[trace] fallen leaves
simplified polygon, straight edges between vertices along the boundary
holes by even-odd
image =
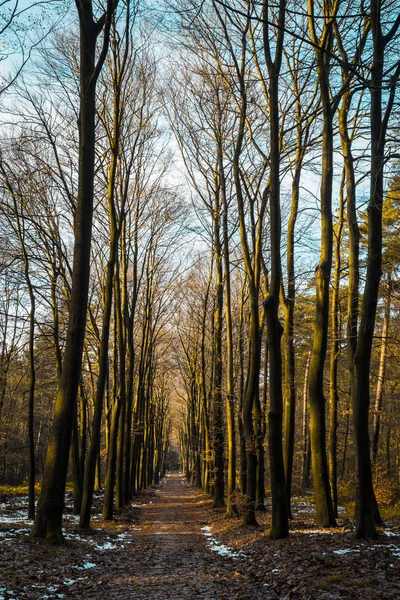
[[[104,523],[95,517],[91,535],[83,535],[77,527],[77,520],[70,513],[65,520],[66,545],[56,548],[33,542],[28,536],[30,526],[23,517],[25,499],[14,501],[7,497],[0,507],[0,513],[6,518],[0,524],[0,548],[2,559],[0,575],[0,600],[55,600],[59,598],[75,599],[124,600],[130,597],[140,600],[241,599],[258,600],[297,599],[301,600],[328,599],[394,599],[400,597],[400,533],[397,527],[388,528],[378,540],[361,543],[354,540],[352,533],[341,528],[330,530],[315,529],[313,522],[313,505],[306,499],[298,499],[293,504],[294,518],[290,540],[272,541],[268,538],[269,512],[258,515],[259,527],[244,529],[237,518],[226,518],[223,511],[214,510],[205,495],[185,484],[181,476],[174,474],[157,490],[144,493],[125,509],[116,511],[116,521]],[[98,516],[101,509],[101,497],[97,496],[94,511]]]

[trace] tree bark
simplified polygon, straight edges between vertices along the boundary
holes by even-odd
[[[340,307],[339,298],[341,267],[341,244],[344,216],[344,208],[343,185],[344,181],[342,178],[342,183],[340,191],[340,204],[339,209],[338,222],[335,233],[335,254],[334,277],[331,304],[332,302],[331,315],[331,343],[330,366],[330,402],[329,425],[329,476],[335,519],[338,515],[337,509],[338,503],[337,478],[337,442],[338,414],[338,403],[339,399],[338,392],[338,360],[340,352],[340,334],[339,319]]]
[[[53,424],[50,436],[36,517],[32,530],[32,536],[45,538],[56,543],[62,540],[62,519],[68,463],[74,413],[76,409],[77,393],[81,375],[82,357],[87,311],[93,204],[95,145],[95,93],[97,78],[105,59],[108,47],[111,18],[116,6],[114,2],[108,1],[107,11],[98,22],[94,21],[91,1],[87,0],[76,1],[80,24],[80,86],[78,194],[74,226],[75,239],[69,317],[63,365],[56,403]],[[104,27],[103,46],[96,64],[96,40]]]
[[[384,317],[383,322],[380,358],[376,391],[374,411],[372,431],[373,431],[372,438],[371,452],[372,454],[372,466],[376,467],[379,445],[381,420],[381,416],[383,404],[384,386],[385,380],[386,362],[388,347],[389,335],[388,337],[390,319],[392,284],[391,275],[389,272],[387,279],[387,289],[385,299]]]
[[[336,525],[330,489],[326,445],[324,378],[324,368],[326,356],[329,319],[329,288],[332,260],[332,192],[333,170],[333,114],[329,86],[329,64],[332,41],[332,19],[324,18],[324,46],[320,46],[321,40],[317,38],[314,16],[314,0],[309,0],[308,4],[310,36],[315,48],[323,118],[322,146],[321,185],[320,199],[321,203],[321,241],[320,260],[315,272],[316,282],[316,312],[314,324],[314,337],[309,374],[310,432],[313,479],[317,513],[316,520],[319,527],[328,527]],[[332,17],[330,2],[326,0],[323,6],[324,17]]]
[[[269,451],[272,505],[272,522],[269,536],[273,539],[281,539],[289,536],[288,513],[282,440],[283,401],[282,388],[282,360],[281,341],[283,330],[279,318],[279,300],[282,281],[281,252],[280,168],[279,109],[279,80],[282,57],[286,8],[286,0],[280,0],[279,5],[278,23],[279,27],[274,44],[275,56],[272,60],[272,53],[268,20],[269,12],[269,0],[264,0],[263,7],[264,22],[263,31],[264,52],[269,76],[270,142],[270,169],[269,186],[264,193],[269,195],[270,211],[270,244],[271,258],[269,295],[265,302],[267,327],[269,365],[269,387],[270,405],[268,418],[269,426]]]
[[[235,416],[234,373],[233,332],[231,302],[231,285],[230,266],[229,243],[228,220],[228,205],[222,147],[222,131],[220,131],[218,142],[218,165],[221,188],[222,204],[222,225],[223,247],[225,290],[225,311],[226,333],[226,407],[227,429],[228,462],[226,515],[229,516],[236,514],[236,508],[233,496],[236,488],[236,439]]]
[[[224,496],[224,442],[223,421],[222,398],[222,331],[223,309],[223,277],[222,254],[220,235],[220,209],[219,194],[217,193],[215,202],[213,219],[214,223],[214,250],[216,270],[216,290],[214,320],[214,382],[213,405],[213,440],[214,462],[214,507],[221,507],[225,505]]]
[[[368,209],[368,245],[366,278],[362,303],[359,333],[354,359],[354,380],[353,399],[354,430],[355,434],[357,471],[356,510],[356,538],[377,537],[375,521],[380,518],[373,488],[370,448],[369,421],[370,394],[369,381],[372,348],[382,262],[382,219],[384,172],[384,156],[387,128],[394,102],[396,86],[400,73],[400,63],[397,64],[389,83],[385,110],[383,106],[383,90],[385,51],[388,43],[392,40],[400,25],[398,18],[385,36],[382,31],[382,2],[378,0],[371,0],[371,26],[373,45],[373,54],[371,71],[370,92],[371,99],[370,122],[371,145],[370,194]]]

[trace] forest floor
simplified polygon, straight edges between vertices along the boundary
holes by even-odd
[[[29,539],[30,522],[25,518],[27,497],[0,497],[0,600],[88,599],[109,600],[161,600],[302,599],[400,599],[400,521],[388,524],[376,541],[356,542],[352,532],[344,527],[330,530],[317,530],[313,524],[313,505],[308,498],[295,498],[293,502],[294,519],[291,523],[291,535],[288,540],[272,541],[268,538],[269,512],[259,514],[259,527],[243,529],[238,518],[225,518],[224,511],[213,509],[209,498],[186,483],[182,474],[168,474],[158,487],[142,494],[129,507],[116,512],[116,521],[105,523],[101,521],[101,496],[96,496],[92,535],[84,537],[78,528],[78,517],[71,514],[71,508],[68,501],[64,532],[67,543],[57,548]],[[345,523],[346,517],[342,509],[340,522]]]

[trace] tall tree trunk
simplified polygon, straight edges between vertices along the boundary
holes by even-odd
[[[309,24],[310,36],[315,48],[323,117],[321,181],[321,241],[320,260],[315,272],[316,284],[316,312],[314,324],[314,339],[309,374],[310,432],[313,477],[316,505],[316,522],[321,527],[335,526],[335,520],[330,489],[326,445],[325,404],[324,387],[324,368],[326,356],[329,319],[329,288],[332,260],[332,192],[333,170],[333,113],[331,102],[329,84],[329,64],[332,41],[332,20],[325,17],[332,17],[332,8],[329,0],[323,2],[324,24],[324,46],[320,47],[321,41],[316,36],[316,24],[314,18],[314,0],[309,0]]]
[[[214,374],[213,413],[213,439],[214,461],[214,507],[221,507],[225,505],[224,496],[224,442],[223,419],[222,382],[222,332],[223,310],[223,276],[222,253],[220,234],[220,215],[221,211],[220,206],[219,193],[217,192],[215,200],[213,220],[214,222],[214,250],[216,270],[216,290],[214,320]]]
[[[73,494],[74,514],[79,515],[82,503],[83,485],[83,481],[82,472],[80,468],[81,464],[80,458],[79,441],[79,434],[77,414],[75,414],[74,419],[72,437],[72,441],[70,453],[70,457],[73,485]]]
[[[247,466],[246,461],[246,450],[243,423],[243,406],[245,385],[244,368],[244,345],[243,341],[244,313],[244,290],[245,284],[243,284],[241,301],[240,306],[240,317],[239,340],[239,393],[238,422],[239,444],[240,468],[240,492],[246,495]]]
[[[95,142],[95,97],[96,83],[108,49],[111,18],[116,6],[113,1],[108,1],[107,10],[98,22],[94,21],[91,1],[77,0],[76,5],[78,10],[80,25],[80,103],[79,126],[79,162],[78,191],[74,227],[75,239],[71,290],[68,325],[62,372],[58,391],[52,428],[50,436],[36,516],[32,530],[32,536],[45,538],[56,543],[62,540],[62,518],[74,413],[76,409],[78,387],[80,382],[88,296],[89,274],[93,205]],[[103,45],[96,63],[96,40],[104,27]]]
[[[117,443],[120,413],[121,405],[119,396],[115,396],[112,412],[110,436],[109,447],[107,459],[107,465],[103,507],[102,516],[103,520],[112,520],[114,507],[114,496],[115,478],[117,454]]]
[[[36,378],[35,355],[34,347],[35,339],[35,299],[33,286],[29,274],[28,256],[24,250],[24,263],[25,277],[28,287],[30,300],[29,323],[29,342],[28,346],[29,358],[29,375],[28,406],[28,454],[29,462],[28,485],[28,519],[35,519],[35,453],[34,430],[34,414],[35,398]]]
[[[285,347],[284,377],[285,383],[284,438],[284,445],[283,449],[286,491],[289,516],[291,517],[291,494],[294,450],[295,428],[296,398],[295,375],[294,323],[295,295],[295,281],[294,260],[295,226],[297,217],[300,186],[300,178],[303,149],[301,145],[301,125],[299,125],[297,135],[296,161],[294,178],[292,184],[292,203],[287,235],[287,294],[283,301],[284,317],[284,333]]]
[[[80,519],[80,527],[86,529],[90,528],[90,515],[93,497],[96,462],[100,447],[101,427],[104,399],[104,394],[107,380],[108,366],[109,339],[113,298],[114,274],[118,251],[119,230],[117,226],[114,199],[115,182],[117,167],[118,143],[118,134],[115,134],[111,155],[108,186],[108,204],[110,223],[110,233],[109,254],[107,266],[104,296],[103,321],[102,325],[99,360],[99,368],[94,405],[90,445],[85,468],[82,505]]]
[[[311,350],[307,355],[306,367],[304,376],[303,395],[303,412],[302,431],[303,449],[302,472],[302,488],[307,489],[310,485],[310,460],[311,456],[309,427],[308,418],[308,386],[309,368],[311,356]]]
[[[340,350],[340,329],[339,325],[340,311],[339,295],[341,270],[341,244],[344,216],[344,205],[343,188],[344,180],[342,177],[342,183],[340,191],[340,201],[338,221],[335,233],[335,254],[334,277],[332,296],[331,321],[331,343],[330,366],[330,403],[329,426],[329,476],[333,506],[335,517],[338,517],[337,508],[338,503],[337,480],[337,437],[338,419],[337,415],[338,411],[338,362]]]
[[[231,303],[231,287],[230,264],[228,223],[228,203],[226,191],[226,183],[221,142],[222,144],[222,130],[218,139],[218,165],[221,189],[223,214],[222,221],[223,249],[225,286],[225,311],[226,333],[226,363],[227,367],[226,376],[226,405],[227,427],[228,462],[227,483],[227,492],[226,515],[229,516],[236,514],[236,507],[233,497],[236,487],[236,439],[235,416],[234,373],[233,334]]]
[[[79,451],[80,463],[79,468],[81,473],[82,479],[82,497],[83,495],[83,485],[85,466],[86,459],[87,439],[87,400],[85,390],[82,380],[79,385]]]
[[[257,246],[253,260],[251,258],[246,227],[246,219],[240,169],[240,159],[246,122],[246,111],[247,103],[246,92],[243,79],[241,85],[242,102],[239,128],[233,162],[234,181],[238,205],[241,244],[244,257],[245,269],[248,282],[250,310],[248,370],[247,375],[247,381],[244,393],[242,417],[244,437],[246,448],[246,494],[248,498],[248,508],[245,512],[244,523],[248,525],[256,524],[255,509],[257,482],[257,468],[256,441],[254,432],[253,415],[254,404],[259,385],[260,353],[259,308],[258,302],[259,288],[261,251],[260,244],[260,235],[262,227],[262,218],[260,217],[258,227]],[[243,52],[242,69],[245,54]]]
[[[269,425],[269,451],[272,505],[272,521],[270,535],[272,539],[286,538],[289,534],[288,519],[288,508],[285,483],[285,475],[282,442],[283,401],[282,392],[282,363],[281,340],[283,331],[279,318],[279,300],[282,276],[280,247],[281,241],[280,178],[280,154],[279,121],[280,117],[279,106],[279,80],[282,57],[286,8],[286,0],[280,0],[279,5],[278,23],[279,27],[274,42],[274,58],[272,58],[272,45],[270,39],[270,25],[268,21],[270,7],[268,0],[264,0],[263,7],[264,22],[263,31],[264,50],[269,76],[270,142],[270,171],[269,186],[264,193],[269,194],[270,208],[270,237],[271,259],[269,295],[265,302],[267,325],[269,365],[269,384],[270,406],[268,419]]]
[[[248,369],[247,383],[243,405],[243,426],[246,449],[246,494],[249,500],[247,509],[244,516],[244,521],[246,525],[251,525],[256,524],[255,509],[257,485],[257,465],[256,442],[253,419],[253,411],[255,400],[259,385],[260,350],[259,327],[258,294],[257,295],[255,285],[251,286],[250,297],[251,312],[250,321],[250,343]]]
[[[116,324],[118,332],[119,356],[119,375],[118,394],[121,406],[120,411],[117,450],[116,481],[116,507],[121,509],[124,505],[124,474],[123,470],[124,462],[124,443],[125,421],[127,417],[126,404],[126,342],[124,324],[125,322],[123,312],[124,300],[123,296],[124,282],[121,280],[119,262],[117,259],[116,270],[116,279],[115,284],[116,288],[115,295],[116,312],[117,318]]]
[[[126,411],[124,438],[123,474],[124,480],[123,486],[124,490],[124,504],[128,504],[131,497],[130,473],[132,442],[133,403],[135,350],[134,343],[134,324],[136,307],[137,285],[137,266],[133,266],[133,284],[132,299],[129,303],[127,284],[128,279],[127,275],[128,265],[125,225],[124,221],[121,249],[121,267],[123,271],[123,280],[124,284],[123,295],[124,301],[123,312],[126,343]],[[136,263],[136,256],[134,260]]]
[[[392,286],[391,273],[389,273],[387,279],[387,289],[385,299],[384,317],[382,331],[382,336],[380,358],[376,391],[374,411],[372,431],[372,446],[371,450],[372,456],[372,463],[373,467],[376,467],[378,452],[380,435],[381,417],[383,402],[385,376],[387,353],[388,348],[390,315],[391,309],[391,300]]]
[[[381,23],[383,3],[379,0],[371,0],[371,9],[370,13],[373,48],[370,89],[371,100],[370,121],[371,146],[370,193],[368,212],[368,246],[366,278],[362,303],[359,333],[354,359],[354,376],[353,407],[357,468],[356,513],[356,538],[376,537],[375,521],[380,518],[373,488],[370,448],[369,421],[370,394],[369,381],[372,348],[382,262],[382,219],[384,172],[384,156],[387,128],[394,102],[397,83],[400,73],[400,63],[397,64],[389,82],[389,88],[386,94],[386,109],[383,108],[383,88],[385,53],[386,48],[400,27],[400,19],[396,20],[391,29],[384,36]]]

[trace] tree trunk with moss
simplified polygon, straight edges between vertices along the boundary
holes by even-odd
[[[96,467],[96,463],[100,447],[101,423],[103,411],[104,395],[107,380],[108,366],[109,338],[113,297],[113,291],[114,273],[118,250],[119,231],[117,227],[114,199],[114,191],[117,163],[117,154],[118,142],[116,136],[114,140],[115,144],[112,149],[112,158],[109,172],[108,193],[108,203],[110,223],[110,232],[109,255],[107,266],[104,296],[104,308],[100,347],[99,368],[94,406],[90,445],[85,467],[83,491],[83,498],[80,519],[80,527],[86,529],[90,528],[90,514],[92,505]]]
[[[233,496],[236,488],[236,439],[235,416],[234,373],[233,332],[231,302],[231,285],[229,243],[228,220],[228,205],[222,147],[222,132],[221,130],[217,142],[218,165],[222,204],[222,227],[223,249],[224,269],[225,291],[225,312],[226,334],[226,407],[227,433],[228,466],[227,473],[227,490],[226,513],[229,516],[236,514],[236,508]]]
[[[371,447],[372,465],[376,468],[378,454],[380,434],[381,416],[382,412],[387,355],[388,351],[390,314],[391,310],[392,284],[391,272],[387,276],[387,280],[385,300],[381,347],[378,374],[378,378],[376,391],[372,430],[372,442]]]
[[[270,26],[268,20],[270,9],[268,0],[264,0],[263,7],[264,22],[263,29],[264,52],[269,76],[270,140],[270,171],[269,186],[264,193],[269,195],[270,213],[270,244],[271,252],[270,285],[268,297],[265,302],[268,342],[269,370],[269,387],[270,405],[268,418],[269,426],[269,451],[272,503],[272,520],[270,537],[274,539],[286,538],[289,534],[288,517],[288,507],[286,493],[282,438],[283,403],[282,388],[282,360],[281,341],[283,330],[279,317],[279,300],[282,280],[281,249],[280,171],[279,104],[279,81],[283,46],[286,9],[286,0],[280,0],[277,21],[278,28],[274,42],[274,50],[272,50]]]
[[[240,159],[244,138],[247,116],[247,94],[244,77],[246,54],[245,35],[242,40],[242,55],[239,75],[241,104],[238,130],[233,160],[233,175],[238,207],[240,238],[249,293],[250,314],[248,363],[247,376],[243,399],[242,419],[245,448],[246,464],[246,484],[247,508],[244,515],[244,525],[251,525],[256,524],[255,509],[257,485],[257,465],[256,442],[253,413],[256,396],[259,392],[260,359],[259,296],[261,260],[261,251],[263,219],[263,213],[259,215],[257,227],[257,231],[252,233],[254,249],[251,253],[246,220],[246,211],[242,186]]]
[[[213,393],[213,441],[214,463],[214,507],[221,507],[225,505],[224,496],[224,441],[223,418],[222,383],[222,335],[223,313],[223,276],[222,251],[220,229],[221,210],[220,193],[220,185],[217,189],[214,201],[213,214],[214,241],[213,245],[215,261],[215,274],[216,278],[215,287],[214,335],[214,378],[213,382],[214,386]]]
[[[362,303],[360,323],[357,345],[354,357],[354,372],[353,407],[357,473],[356,504],[356,538],[376,537],[377,533],[375,523],[380,517],[373,489],[369,429],[370,387],[369,381],[372,349],[382,263],[382,219],[385,149],[387,128],[392,111],[400,72],[400,63],[392,65],[394,70],[385,95],[386,106],[383,105],[383,88],[386,52],[387,47],[399,29],[400,19],[396,20],[388,32],[384,35],[382,24],[383,2],[379,0],[372,0],[371,5],[371,28],[373,44],[370,90],[371,99],[370,112],[371,127],[370,131],[371,141],[370,195],[368,209],[368,245],[366,278]]]
[[[333,112],[331,101],[329,84],[330,52],[332,45],[332,25],[333,9],[330,0],[325,0],[323,4],[324,23],[321,38],[317,37],[316,28],[314,0],[309,0],[308,4],[310,37],[315,49],[323,119],[322,145],[321,186],[320,196],[321,206],[321,241],[320,260],[315,272],[316,286],[316,312],[314,324],[314,338],[309,373],[310,433],[313,478],[316,506],[316,522],[321,527],[335,526],[335,520],[329,481],[326,441],[324,380],[324,368],[326,356],[329,319],[329,289],[332,261],[333,237],[332,206],[333,158]]]
[[[243,283],[242,294],[240,305],[239,347],[239,390],[238,423],[239,445],[240,478],[240,483],[239,485],[241,494],[246,494],[246,482],[247,474],[245,441],[243,423],[243,406],[245,385],[244,366],[244,345],[243,341],[244,313],[244,285]]]
[[[344,180],[342,179],[340,194],[340,201],[337,227],[335,229],[335,254],[334,277],[332,294],[331,323],[331,342],[330,365],[330,401],[329,406],[330,410],[329,417],[329,476],[333,506],[335,517],[338,516],[337,510],[338,502],[337,479],[337,439],[338,417],[338,364],[340,349],[340,326],[339,322],[340,310],[339,295],[341,271],[341,243],[344,218],[344,199],[343,188]]]

